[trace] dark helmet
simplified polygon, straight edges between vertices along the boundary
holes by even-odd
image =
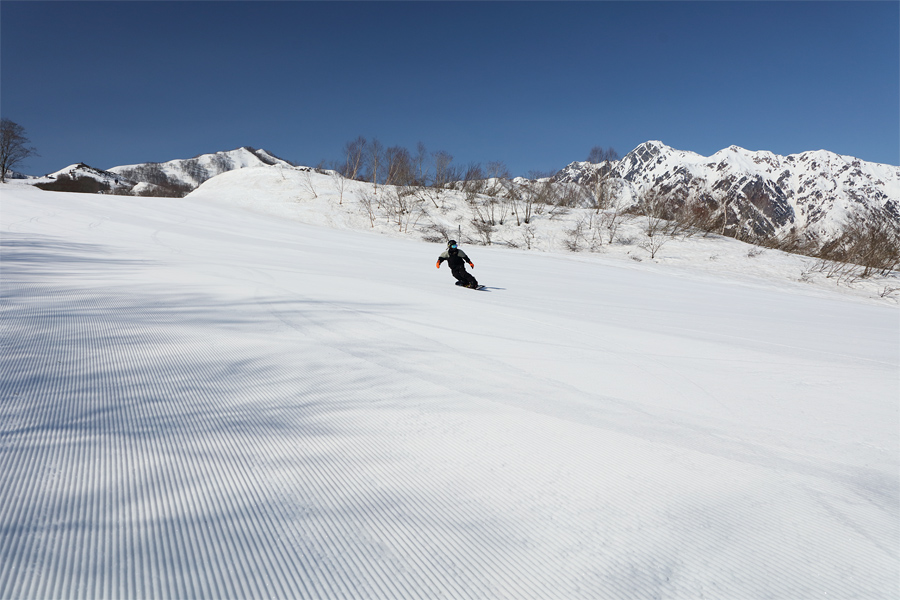
[[[451,238],[448,243],[448,247],[454,248],[458,245],[457,244],[456,240],[452,240]]]

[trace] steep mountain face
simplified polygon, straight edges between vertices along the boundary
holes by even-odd
[[[554,181],[594,184],[601,180],[618,183],[614,187],[620,201],[628,205],[638,204],[651,191],[661,193],[672,207],[682,205],[686,202],[698,202],[712,208],[725,207],[726,222],[723,233],[739,236],[767,237],[786,233],[792,230],[820,239],[827,239],[836,233],[850,215],[864,213],[900,224],[900,167],[867,162],[825,151],[806,152],[785,157],[762,151],[749,151],[733,145],[708,157],[674,149],[658,141],[651,141],[640,145],[619,161],[596,164],[581,162],[572,163],[555,175]]]
[[[108,171],[135,183],[134,192],[141,195],[172,195],[181,196],[193,190],[205,181],[225,172],[243,168],[262,166],[281,166],[291,168],[291,164],[263,150],[243,147],[235,150],[202,155],[189,159],[174,160],[162,163],[147,163],[113,167]]]

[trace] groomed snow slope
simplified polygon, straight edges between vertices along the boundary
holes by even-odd
[[[899,594],[898,309],[835,293],[804,294],[800,287],[655,270],[645,264],[468,246],[486,293],[455,288],[446,269],[432,266],[441,246],[372,234],[312,227],[207,199],[138,199],[56,193],[4,185],[2,191],[2,341],[0,364],[0,598],[186,598],[329,597],[380,598],[891,598]]]

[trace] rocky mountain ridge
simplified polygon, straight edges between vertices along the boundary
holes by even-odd
[[[863,213],[900,224],[900,167],[868,162],[822,150],[784,156],[764,151],[750,151],[733,145],[708,157],[672,148],[658,141],[649,141],[640,145],[620,160],[601,163],[573,162],[558,172],[552,180],[561,183],[576,183],[587,185],[608,184],[619,202],[627,206],[639,205],[651,190],[661,194],[673,208],[693,201],[711,208],[724,207],[727,221],[722,232],[739,237],[762,238],[784,234],[793,230],[823,239],[831,237],[851,215]]]

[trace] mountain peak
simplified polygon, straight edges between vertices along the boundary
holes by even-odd
[[[900,167],[871,163],[821,150],[783,157],[768,151],[750,151],[734,144],[708,157],[674,149],[656,140],[642,143],[606,172],[600,172],[597,165],[572,163],[556,174],[554,181],[592,184],[604,177],[619,180],[625,197],[632,203],[639,202],[644,193],[652,189],[667,195],[671,202],[698,201],[713,207],[727,205],[728,225],[722,232],[753,238],[776,235],[795,227],[813,236],[827,237],[837,230],[849,213],[864,210],[874,211],[891,220],[900,220]]]
[[[109,171],[133,181],[145,184],[139,192],[154,194],[161,191],[165,195],[183,195],[191,191],[207,180],[225,172],[242,168],[279,166],[286,168],[294,168],[289,162],[279,158],[265,150],[244,146],[233,150],[198,155],[192,158],[171,160],[163,163],[147,163],[114,167]]]

